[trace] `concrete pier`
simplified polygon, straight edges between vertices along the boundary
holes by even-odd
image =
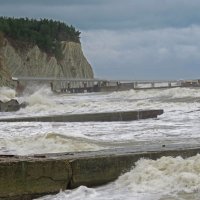
[[[115,180],[123,173],[129,171],[140,158],[157,159],[163,156],[181,156],[184,158],[193,156],[200,152],[200,146],[191,147],[183,144],[179,145],[175,144],[170,146],[152,146],[134,147],[127,149],[116,149],[93,152],[70,153],[50,154],[26,156],[0,155],[0,199],[13,200],[24,199],[29,200],[47,194],[57,193],[61,190],[69,189],[77,187],[81,185],[90,186],[90,187],[102,185]]]
[[[127,121],[143,119],[151,118],[155,118],[159,115],[163,114],[163,110],[161,109],[157,109],[159,110],[146,110],[128,111],[110,112],[98,113],[94,113],[74,114],[70,114],[43,116],[28,117],[10,118],[0,119],[0,122],[29,122],[33,121],[50,122],[78,122],[97,121]]]
[[[50,86],[52,91],[56,92],[57,93],[75,93],[96,92],[104,92],[123,91],[132,89],[137,90],[160,89],[164,89],[180,87],[184,87],[199,88],[200,86],[200,81],[199,79],[189,80],[118,80],[94,79],[77,78],[55,77],[12,77],[12,81],[13,80],[17,82],[17,91],[22,91],[24,87],[28,84],[32,84],[34,82],[38,84],[44,85],[45,84]]]

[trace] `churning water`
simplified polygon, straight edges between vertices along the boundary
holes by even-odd
[[[71,94],[53,94],[48,87],[40,87],[34,92],[28,89],[23,96],[17,98],[14,91],[3,88],[0,89],[0,100],[5,101],[15,97],[20,103],[24,101],[28,102],[28,106],[14,113],[0,113],[0,118],[69,113],[82,113],[112,111],[148,109],[164,109],[164,114],[155,119],[151,119],[125,122],[86,122],[82,123],[40,122],[0,123],[0,154],[16,154],[20,155],[40,153],[85,151],[145,145],[145,144],[170,145],[171,143],[192,145],[199,144],[200,140],[200,89],[182,88],[142,90],[137,91],[133,90],[109,93]],[[135,167],[129,172],[121,176],[114,182],[102,187],[93,188],[89,188],[82,186],[74,190],[68,191],[62,191],[56,195],[52,195],[40,198],[46,200],[62,200],[66,199],[75,200],[122,200],[179,200],[200,199],[200,156],[197,155],[188,159],[163,157],[155,161],[142,159],[137,162]]]

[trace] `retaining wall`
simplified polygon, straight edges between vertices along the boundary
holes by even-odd
[[[159,110],[146,110],[128,111],[110,112],[98,113],[94,113],[74,114],[68,114],[56,115],[42,116],[28,117],[10,118],[0,119],[0,122],[13,122],[26,121],[30,122],[33,121],[52,122],[78,122],[97,121],[129,121],[134,120],[151,118],[155,118],[159,115],[163,114],[163,110],[161,109],[157,109]]]

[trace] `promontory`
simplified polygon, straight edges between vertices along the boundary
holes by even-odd
[[[80,32],[72,26],[69,26],[62,22],[45,19],[35,20],[37,19],[19,18],[12,18],[0,17],[0,86],[12,86],[11,76],[46,77],[54,77],[77,78],[93,78],[93,71],[91,66],[83,54],[80,41]]]

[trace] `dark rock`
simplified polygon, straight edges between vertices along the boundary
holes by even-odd
[[[24,108],[29,104],[26,102],[24,102],[20,104],[20,108]]]
[[[16,100],[14,99],[9,100],[11,101],[5,102],[0,101],[0,112],[7,112],[18,111],[21,107],[25,107],[26,105],[25,103],[19,104],[20,103]]]

